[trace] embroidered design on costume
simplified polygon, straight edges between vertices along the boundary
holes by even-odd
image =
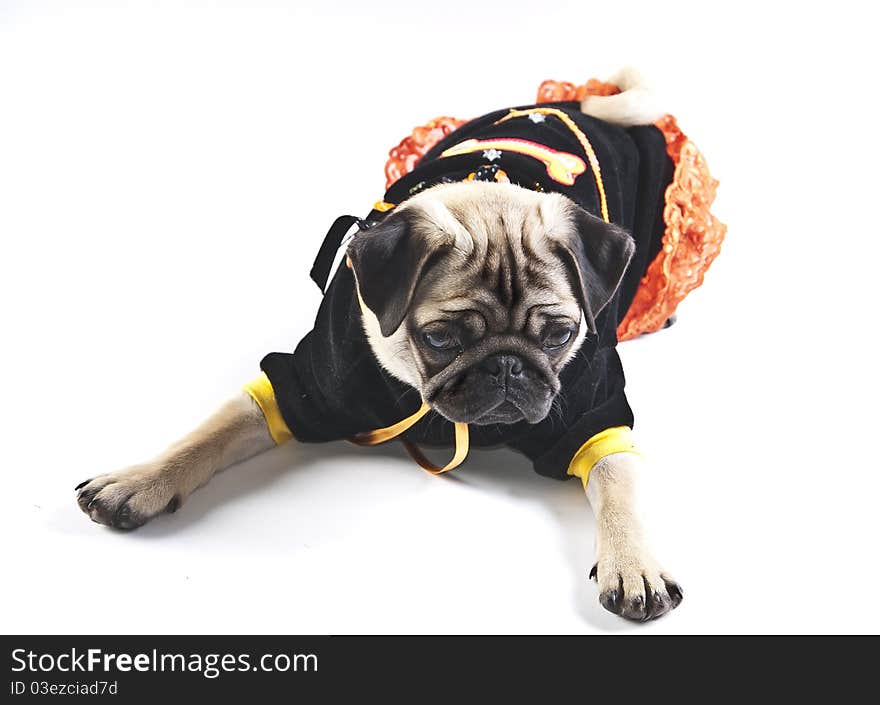
[[[542,122],[549,115],[556,117],[566,126],[579,142],[588,160],[593,173],[598,192],[601,216],[605,222],[610,222],[610,219],[599,160],[588,138],[578,126],[564,111],[553,108],[533,108],[524,110],[511,109],[508,114],[494,123],[499,124],[511,119],[526,116],[534,122],[538,122],[534,118],[539,115]]]
[[[497,138],[484,140],[472,139],[466,140],[445,150],[439,157],[448,157],[471,153],[483,150],[500,149],[526,155],[541,161],[546,166],[548,175],[559,183],[570,186],[574,184],[576,177],[586,171],[586,164],[579,156],[555,150],[535,142],[513,138]]]
[[[510,183],[510,179],[505,171],[495,164],[489,164],[478,167],[476,171],[470,173],[465,180],[468,181],[486,181],[493,182]]]

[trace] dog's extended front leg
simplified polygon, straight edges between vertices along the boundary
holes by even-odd
[[[225,404],[194,431],[153,460],[118,472],[98,476],[79,484],[77,499],[79,506],[93,521],[122,529],[134,529],[160,513],[176,511],[194,490],[208,482],[217,471],[269,449],[275,445],[260,407],[247,392],[243,391]]]
[[[634,483],[638,465],[643,462],[639,456],[632,453],[614,453],[601,459],[590,471],[586,487],[586,494],[596,517],[596,539],[597,561],[590,576],[596,578],[600,592],[600,602],[609,611],[629,619],[644,621],[658,617],[678,606],[683,596],[681,588],[659,565],[648,552],[642,526],[636,514],[634,494]]]

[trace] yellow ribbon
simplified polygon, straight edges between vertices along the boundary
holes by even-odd
[[[591,469],[602,458],[613,453],[624,452],[639,453],[632,441],[630,427],[621,426],[606,429],[587,440],[575,454],[566,473],[580,478],[586,488]],[[280,445],[292,439],[293,435],[281,415],[271,383],[264,372],[258,377],[243,387],[259,406],[265,418],[271,436],[276,444]],[[412,459],[423,469],[433,475],[438,475],[456,468],[466,459],[469,449],[469,429],[466,423],[455,422],[455,451],[453,457],[446,465],[440,466],[431,463],[416,445],[408,441],[403,441],[404,447]],[[353,443],[363,446],[372,446],[380,444],[399,436],[425,416],[432,408],[424,402],[415,413],[388,427],[358,434],[349,440]]]
[[[466,458],[469,450],[469,430],[467,424],[455,422],[455,452],[453,457],[445,466],[438,466],[430,462],[416,445],[408,441],[403,441],[403,445],[412,459],[423,469],[431,474],[438,475],[458,467]],[[427,403],[423,403],[419,409],[412,415],[388,427],[358,434],[349,440],[353,443],[364,446],[374,446],[395,438],[410,428],[432,409]]]

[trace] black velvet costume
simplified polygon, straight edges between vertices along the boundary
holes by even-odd
[[[471,425],[471,444],[478,447],[507,445],[528,455],[538,473],[563,480],[573,456],[587,439],[609,427],[633,425],[633,416],[624,394],[624,374],[616,349],[618,324],[623,318],[648,265],[659,250],[664,231],[662,215],[665,191],[674,171],[662,132],[652,125],[623,129],[582,114],[577,103],[546,103],[536,107],[561,109],[589,139],[600,165],[610,219],[634,235],[636,252],[617,293],[596,319],[597,335],[590,335],[560,375],[562,389],[556,409],[539,424]],[[362,327],[361,313],[351,270],[342,265],[328,286],[313,329],[301,340],[294,353],[271,353],[260,364],[271,382],[283,418],[295,438],[302,442],[326,442],[389,426],[414,413],[421,405],[419,392],[387,374],[376,361]],[[587,153],[572,131],[557,116],[519,117],[496,123],[510,111],[503,109],[473,120],[446,136],[419,161],[414,170],[389,187],[384,200],[397,206],[416,193],[438,183],[466,180],[470,174],[491,179],[500,169],[512,183],[528,188],[563,193],[595,216],[600,216],[599,189],[589,165],[569,186],[551,177],[545,163],[527,154],[505,149],[481,150],[442,158],[441,153],[467,140],[524,140],[587,160]],[[426,446],[453,446],[453,424],[432,412],[402,435],[404,439]],[[364,228],[376,224],[386,214],[374,209],[365,220]],[[323,258],[336,249],[331,237],[330,247],[321,248]]]

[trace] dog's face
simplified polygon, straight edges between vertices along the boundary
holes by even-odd
[[[451,421],[478,424],[527,422],[536,424],[546,417],[560,388],[559,373],[576,352],[587,332],[594,330],[595,318],[614,293],[633,253],[633,240],[623,231],[592,216],[563,196],[533,192],[510,184],[469,182],[433,187],[412,198],[375,228],[357,233],[347,252],[356,278],[366,332],[377,359],[388,372],[419,390],[424,401]]]

